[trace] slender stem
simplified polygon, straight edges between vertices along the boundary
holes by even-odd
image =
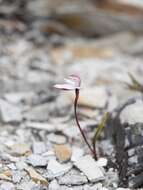
[[[96,143],[93,143],[93,148],[94,156],[95,160],[97,160],[96,147]]]
[[[78,120],[77,111],[77,104],[79,96],[79,89],[76,89],[75,91],[75,95],[74,108],[74,112],[77,125],[84,140],[91,152],[94,156],[95,159],[97,160],[96,150],[95,147],[93,149],[91,146],[87,140],[87,139],[82,129]]]
[[[93,150],[96,155],[96,143],[94,143],[93,146]]]

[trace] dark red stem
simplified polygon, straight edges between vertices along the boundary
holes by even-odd
[[[93,149],[91,146],[87,140],[87,139],[82,129],[78,120],[77,111],[77,104],[79,96],[79,89],[76,89],[75,91],[75,95],[74,108],[74,112],[77,125],[84,140],[91,152],[96,160],[97,160],[96,150],[95,147]]]

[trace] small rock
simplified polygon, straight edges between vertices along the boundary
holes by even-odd
[[[70,126],[64,129],[63,133],[70,138],[78,138],[78,134],[80,133],[78,128],[72,125],[70,125]],[[83,127],[83,126],[82,125],[82,127]]]
[[[74,163],[76,167],[80,169],[87,177],[91,182],[94,182],[99,181],[104,179],[104,175],[103,170],[102,168],[98,166],[97,162],[90,156],[88,155],[81,157],[79,160]]]
[[[19,160],[21,161],[16,162],[16,168],[21,171],[22,170],[24,170],[27,166],[27,164],[23,161]]]
[[[47,164],[47,159],[44,157],[39,155],[33,154],[27,157],[27,163],[28,163],[35,167],[40,166],[46,166]]]
[[[102,188],[102,184],[101,183],[97,183],[93,185],[92,186],[87,184],[87,185],[84,186],[84,190],[101,190]]]
[[[49,109],[50,105],[49,103],[46,104],[44,104],[36,106],[29,110],[24,114],[24,119],[25,117],[28,121],[29,120],[37,122],[43,121],[41,122],[49,120],[49,115],[50,107]]]
[[[16,106],[9,103],[4,100],[0,99],[0,119],[1,121],[6,123],[13,122],[20,122],[22,119],[21,111],[20,108],[16,107]]]
[[[59,190],[60,189],[60,185],[58,184],[57,180],[54,180],[50,182],[49,186],[49,190]]]
[[[17,143],[19,144],[15,144],[10,147],[13,154],[17,156],[22,156],[28,154],[32,153],[31,152],[30,148],[27,144],[21,143]]]
[[[115,190],[130,190],[132,189],[126,188],[118,188]]]
[[[11,177],[8,176],[4,173],[0,173],[0,180],[2,180],[11,181]]]
[[[67,93],[63,93],[59,94],[59,95],[56,100],[56,109],[61,112],[59,113],[64,116],[67,112],[67,111],[66,107],[71,106],[71,98],[70,100],[69,96],[67,96]]]
[[[18,104],[22,101],[24,100],[25,101],[29,101],[30,103],[30,99],[32,101],[33,96],[34,98],[34,93],[32,92],[13,92],[11,93],[7,93],[4,95],[5,99],[11,103]]]
[[[102,184],[100,183],[95,183],[97,184],[93,185],[92,186],[87,184],[85,185],[84,186],[83,190],[100,190],[102,188]]]
[[[68,146],[64,145],[54,145],[54,148],[56,156],[60,162],[65,162],[69,160],[70,160],[71,156],[71,150]]]
[[[12,171],[8,169],[4,171],[3,174],[7,176],[8,177],[12,177]]]
[[[16,170],[17,169],[14,163],[11,163],[7,165],[8,168],[12,170]]]
[[[36,154],[41,154],[45,152],[46,152],[46,147],[44,142],[34,142],[33,145],[33,153]]]
[[[15,186],[11,183],[9,182],[5,182],[0,185],[0,190],[15,190]]]
[[[118,184],[118,175],[116,170],[115,172],[113,168],[110,168],[106,173],[106,175],[104,184],[108,187],[109,186],[113,186],[114,184]]]
[[[55,154],[53,150],[50,150],[46,152],[41,155],[47,158],[47,160],[53,159],[51,158],[56,159]]]
[[[143,101],[139,100],[137,101],[136,102],[136,103],[126,106],[123,110],[120,115],[121,122],[123,123],[127,123],[131,125],[133,125],[137,123],[143,123]]]
[[[99,145],[100,149],[103,151],[104,155],[108,155],[109,156],[113,153],[114,149],[114,148],[113,144],[112,144],[110,139],[104,139],[106,140],[102,140]]]
[[[38,173],[31,167],[28,167],[24,169],[27,171],[34,182],[39,183],[39,182],[44,185],[48,185],[48,181]]]
[[[0,155],[2,156],[0,157],[4,160],[6,160],[12,162],[18,162],[20,158],[18,157],[11,156],[10,154],[4,153]]]
[[[97,162],[97,165],[103,167],[105,167],[107,164],[108,160],[105,158],[99,158]]]
[[[77,147],[73,147],[72,150],[72,154],[71,161],[75,162],[75,161],[79,160],[79,158],[83,156],[84,152],[83,149]]]
[[[37,186],[40,186],[38,185],[33,181],[31,180],[32,181],[28,181],[24,182],[26,181],[23,182],[18,185],[17,184],[17,189],[20,190],[35,190],[33,189],[37,188],[37,190],[39,190]]]
[[[98,87],[94,88],[89,88],[82,90],[81,91],[81,92],[78,103],[80,105],[93,108],[103,108],[106,104],[108,96],[107,95],[106,89],[102,87]],[[70,96],[73,100],[73,92],[71,95],[70,93]]]
[[[22,178],[21,172],[19,171],[13,171],[12,174],[12,181],[15,183],[20,183],[20,182]]]
[[[87,107],[86,108],[84,107],[82,108],[80,108],[80,115],[84,116],[86,119],[86,117],[90,119],[99,117],[99,110],[92,109]]]
[[[133,165],[138,164],[138,155],[133,155],[135,156],[129,157],[128,162],[129,165]]]
[[[26,122],[26,127],[29,128],[39,130],[49,131],[50,132],[55,131],[55,129],[54,125],[47,123],[43,122],[45,123],[41,122],[32,122],[28,121],[30,122]]]
[[[51,133],[51,134],[47,136],[49,137],[47,137],[49,141],[53,142],[51,143],[61,144],[65,144],[67,140],[65,136],[63,135],[59,135]]]
[[[59,184],[65,185],[69,185],[71,186],[76,185],[80,185],[84,184],[88,182],[87,178],[83,175],[82,175],[78,172],[80,171],[72,170],[66,174],[59,179]]]
[[[50,178],[48,179],[54,179],[52,178],[58,177],[66,173],[72,168],[72,164],[71,163],[65,164],[61,164],[55,160],[51,159],[48,164],[47,168],[48,172],[46,175],[46,177]]]

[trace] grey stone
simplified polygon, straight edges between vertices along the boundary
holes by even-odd
[[[24,182],[20,183],[22,184],[17,185],[17,189],[20,190],[34,190],[32,189],[37,188],[37,190],[40,190],[40,186],[32,181],[26,181]],[[39,187],[39,188],[38,189],[38,187]]]
[[[45,103],[47,104],[43,104],[33,107],[33,108],[28,110],[24,115],[24,118],[28,119],[26,120],[37,121],[43,121],[41,122],[49,120],[49,113],[51,109],[51,108],[54,106],[49,103]]]
[[[9,182],[5,182],[0,185],[0,190],[15,190],[15,186],[11,183]]]
[[[46,152],[46,147],[44,142],[34,142],[33,145],[33,153],[36,154],[41,154],[45,152]]]
[[[48,170],[46,174],[45,173],[45,177],[49,179],[54,179],[52,178],[58,177],[65,174],[66,173],[72,168],[72,164],[70,163],[65,164],[61,164],[55,160],[53,159],[51,159],[48,163],[47,170]]]
[[[83,190],[83,186],[72,186],[72,187],[64,185],[61,185],[60,188],[60,190]]]
[[[143,123],[143,101],[139,100],[137,101],[136,102],[136,103],[126,106],[121,113],[120,118],[122,123],[127,123],[131,125],[133,125],[137,123]]]
[[[124,188],[120,187],[115,190],[132,190],[129,188]]]
[[[85,175],[80,174],[80,172],[75,170],[71,170],[71,171],[64,175],[65,176],[60,177],[59,182],[59,184],[66,185],[72,185],[70,186],[75,185],[80,185],[84,184],[88,182],[87,177],[86,179]]]
[[[33,154],[27,157],[27,163],[28,163],[35,167],[38,166],[46,166],[47,164],[47,159],[44,157],[39,155]]]
[[[13,162],[18,162],[19,161],[19,157],[15,157],[10,155],[11,154],[6,153],[2,153],[1,156],[2,159],[5,160]]]
[[[16,106],[9,103],[4,100],[0,99],[0,120],[3,122],[7,122],[5,123],[12,122],[20,122],[22,119],[21,111],[19,107],[16,107]]]
[[[11,163],[6,166],[12,170],[16,170],[17,169],[14,163]]]
[[[12,103],[17,104],[21,103],[23,101],[30,103],[31,102],[33,97],[34,97],[34,93],[32,92],[15,92],[11,93],[4,94],[6,95],[4,96],[7,101]]]
[[[108,96],[106,90],[102,85],[102,87],[97,86],[95,87],[83,89],[79,99],[79,104],[85,106],[93,108],[99,107],[97,108],[104,108],[107,102]]]
[[[15,183],[20,183],[20,182],[22,178],[21,172],[19,171],[13,171],[12,174],[12,181]]]
[[[134,165],[138,163],[138,155],[135,155],[133,156],[128,159],[128,164],[130,165]]]
[[[56,130],[55,129],[54,125],[51,124],[47,122],[34,122],[30,121],[25,123],[26,128],[32,129],[41,130],[52,132]]]
[[[106,158],[102,157],[97,160],[97,165],[103,167],[107,166],[107,164],[108,160]]]
[[[122,188],[120,187],[115,190],[130,190],[132,189],[126,188]]]
[[[47,137],[49,141],[53,142],[51,143],[61,144],[65,144],[67,140],[65,136],[63,135],[59,135],[51,133],[51,134],[47,136],[49,137]]]
[[[110,156],[114,151],[114,147],[113,144],[112,144],[110,139],[104,139],[106,140],[102,140],[99,145],[99,146],[102,150],[104,153],[105,154]]]
[[[79,160],[74,163],[74,165],[82,171],[87,177],[91,182],[96,182],[104,179],[105,178],[103,168],[98,166],[97,162],[89,155],[88,155],[81,157]]]
[[[21,161],[16,162],[16,168],[19,170],[24,170],[27,166],[27,165],[24,161],[20,160]]]
[[[52,180],[49,185],[49,190],[59,190],[60,189],[60,185],[58,184],[57,180]]]
[[[116,170],[115,172],[113,168],[110,168],[106,173],[105,182],[103,183],[107,186],[106,187],[110,186],[114,186],[114,184],[118,184],[118,175]]]
[[[81,157],[82,157],[84,153],[83,149],[77,147],[73,147],[72,150],[72,154],[71,161],[75,162],[76,161]]]
[[[86,184],[86,186],[85,184],[83,190],[101,190],[102,188],[102,183],[97,183],[93,185]]]

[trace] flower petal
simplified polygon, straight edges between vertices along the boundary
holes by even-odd
[[[75,90],[75,87],[73,85],[67,84],[58,84],[54,85],[55,88],[65,90]]]
[[[67,78],[64,78],[64,81],[69,84],[74,85],[76,83],[72,80]]]
[[[71,90],[80,89],[80,85],[81,81],[79,76],[74,75],[70,75],[68,78],[64,78],[65,83],[61,84],[58,84],[53,87],[64,90]]]
[[[69,78],[71,80],[75,83],[75,86],[80,87],[81,83],[81,80],[79,76],[75,75],[70,75]]]

